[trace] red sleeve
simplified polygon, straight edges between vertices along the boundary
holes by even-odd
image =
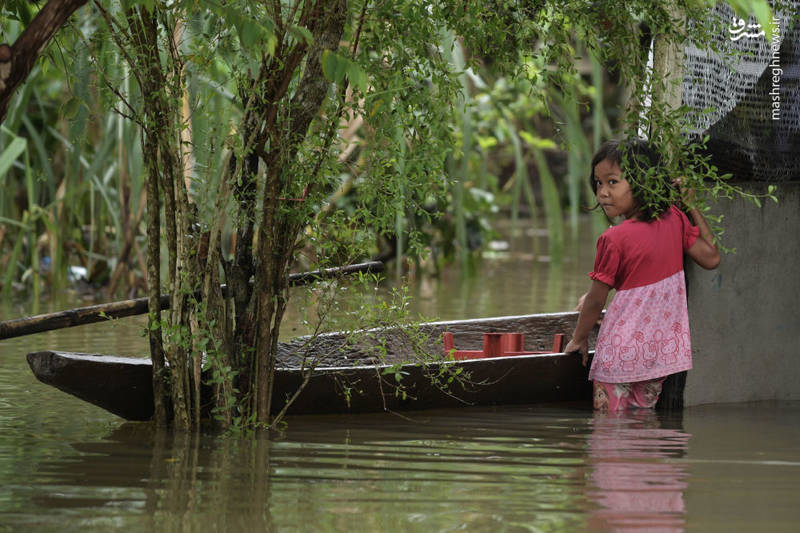
[[[688,250],[696,241],[699,235],[699,228],[691,224],[686,214],[675,206],[671,207],[678,215],[682,225],[682,242],[684,251]]]
[[[597,249],[593,271],[589,273],[589,277],[594,280],[600,281],[612,287],[615,287],[615,281],[620,261],[620,256],[617,248],[605,232],[599,238],[597,244]]]

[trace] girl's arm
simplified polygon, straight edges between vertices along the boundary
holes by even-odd
[[[582,364],[586,366],[588,359],[588,341],[590,332],[600,318],[608,296],[611,287],[601,281],[593,280],[589,291],[584,297],[576,328],[570,341],[565,349],[566,354],[578,352],[582,355]]]
[[[711,270],[717,268],[721,261],[721,257],[717,247],[713,240],[713,236],[707,223],[701,212],[695,208],[690,208],[689,215],[695,224],[699,229],[699,236],[695,243],[688,249],[687,253],[698,265],[706,269]]]
[[[680,188],[683,204],[687,209],[688,214],[691,218],[695,226],[699,227],[699,236],[695,243],[687,251],[688,255],[700,266],[706,269],[711,270],[717,268],[722,260],[717,247],[714,242],[712,233],[705,219],[702,214],[694,205],[694,191],[690,188],[686,188],[682,186],[683,179],[680,178],[674,181]]]

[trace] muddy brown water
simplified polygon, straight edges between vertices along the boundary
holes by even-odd
[[[290,417],[284,431],[269,438],[157,434],[147,425],[130,423],[34,380],[23,358],[28,351],[51,348],[131,355],[147,353],[141,319],[125,319],[0,342],[0,531],[451,531],[797,531],[800,517],[800,402],[770,402],[692,407],[679,415],[661,416],[647,412],[608,417],[574,405],[539,405],[348,416]],[[473,278],[448,270],[441,280],[412,284],[412,305],[426,316],[446,319],[561,311],[570,308],[585,288],[592,257],[590,238],[555,265],[544,250],[489,253]],[[3,319],[34,311],[29,303],[2,310]],[[47,312],[49,304],[40,304],[35,312]]]

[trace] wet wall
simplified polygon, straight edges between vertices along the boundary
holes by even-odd
[[[694,367],[688,374],[685,395],[686,405],[711,403],[782,399],[800,400],[800,182],[781,183],[778,192],[778,205],[766,199],[761,208],[741,199],[719,201],[712,210],[724,216],[723,245],[737,250],[732,254],[725,254],[719,269],[707,272],[693,263],[687,266],[689,310],[692,333]],[[766,184],[740,184],[753,192],[766,191]]]

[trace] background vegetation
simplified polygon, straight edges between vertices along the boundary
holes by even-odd
[[[6,299],[14,292],[62,287],[80,277],[112,297],[143,295],[145,286],[144,173],[139,125],[128,119],[118,97],[135,102],[140,98],[122,57],[109,40],[98,17],[88,8],[80,10],[41,58],[11,104],[0,133],[0,283]],[[546,67],[543,56],[528,58],[526,52],[544,43],[534,42],[519,50],[515,68],[529,75],[519,78],[500,68],[491,52],[483,57],[478,49],[465,50],[461,39],[450,31],[437,39],[454,71],[459,69],[463,104],[455,113],[441,116],[455,135],[448,147],[443,179],[450,179],[447,195],[430,201],[429,210],[440,215],[431,221],[417,220],[398,208],[394,232],[372,236],[374,257],[407,257],[419,265],[429,250],[429,272],[436,272],[443,263],[458,258],[463,261],[486,242],[493,214],[500,209],[511,217],[545,215],[553,245],[572,235],[563,229],[565,211],[572,232],[580,209],[592,203],[584,184],[592,149],[621,128],[621,114],[631,93],[613,64],[602,64],[578,39],[579,30],[573,27],[561,51],[575,68],[554,86],[551,77],[533,74]],[[226,150],[219,138],[242,111],[234,96],[234,67],[230,50],[218,45],[212,55],[204,44],[214,30],[214,20],[197,16],[183,29],[182,44],[193,54],[187,67],[186,126],[193,152],[186,169],[190,176],[218,176]],[[366,136],[363,117],[355,116],[345,121],[337,143],[343,164],[337,187],[326,200],[323,213],[350,212],[358,202]],[[35,3],[11,1],[0,10],[1,42],[14,42],[39,9]],[[259,29],[249,29],[241,19],[239,37],[249,44],[259,42]],[[762,14],[765,2],[732,2],[742,12]],[[207,198],[214,180],[192,181],[198,199]],[[420,243],[410,247],[405,234],[410,226],[423,229]],[[647,17],[631,5],[632,20],[645,24]],[[614,2],[598,2],[591,9],[613,11]],[[220,33],[209,42],[220,42],[233,36]],[[219,14],[230,15],[233,9],[215,8]],[[103,79],[115,80],[110,88]]]

